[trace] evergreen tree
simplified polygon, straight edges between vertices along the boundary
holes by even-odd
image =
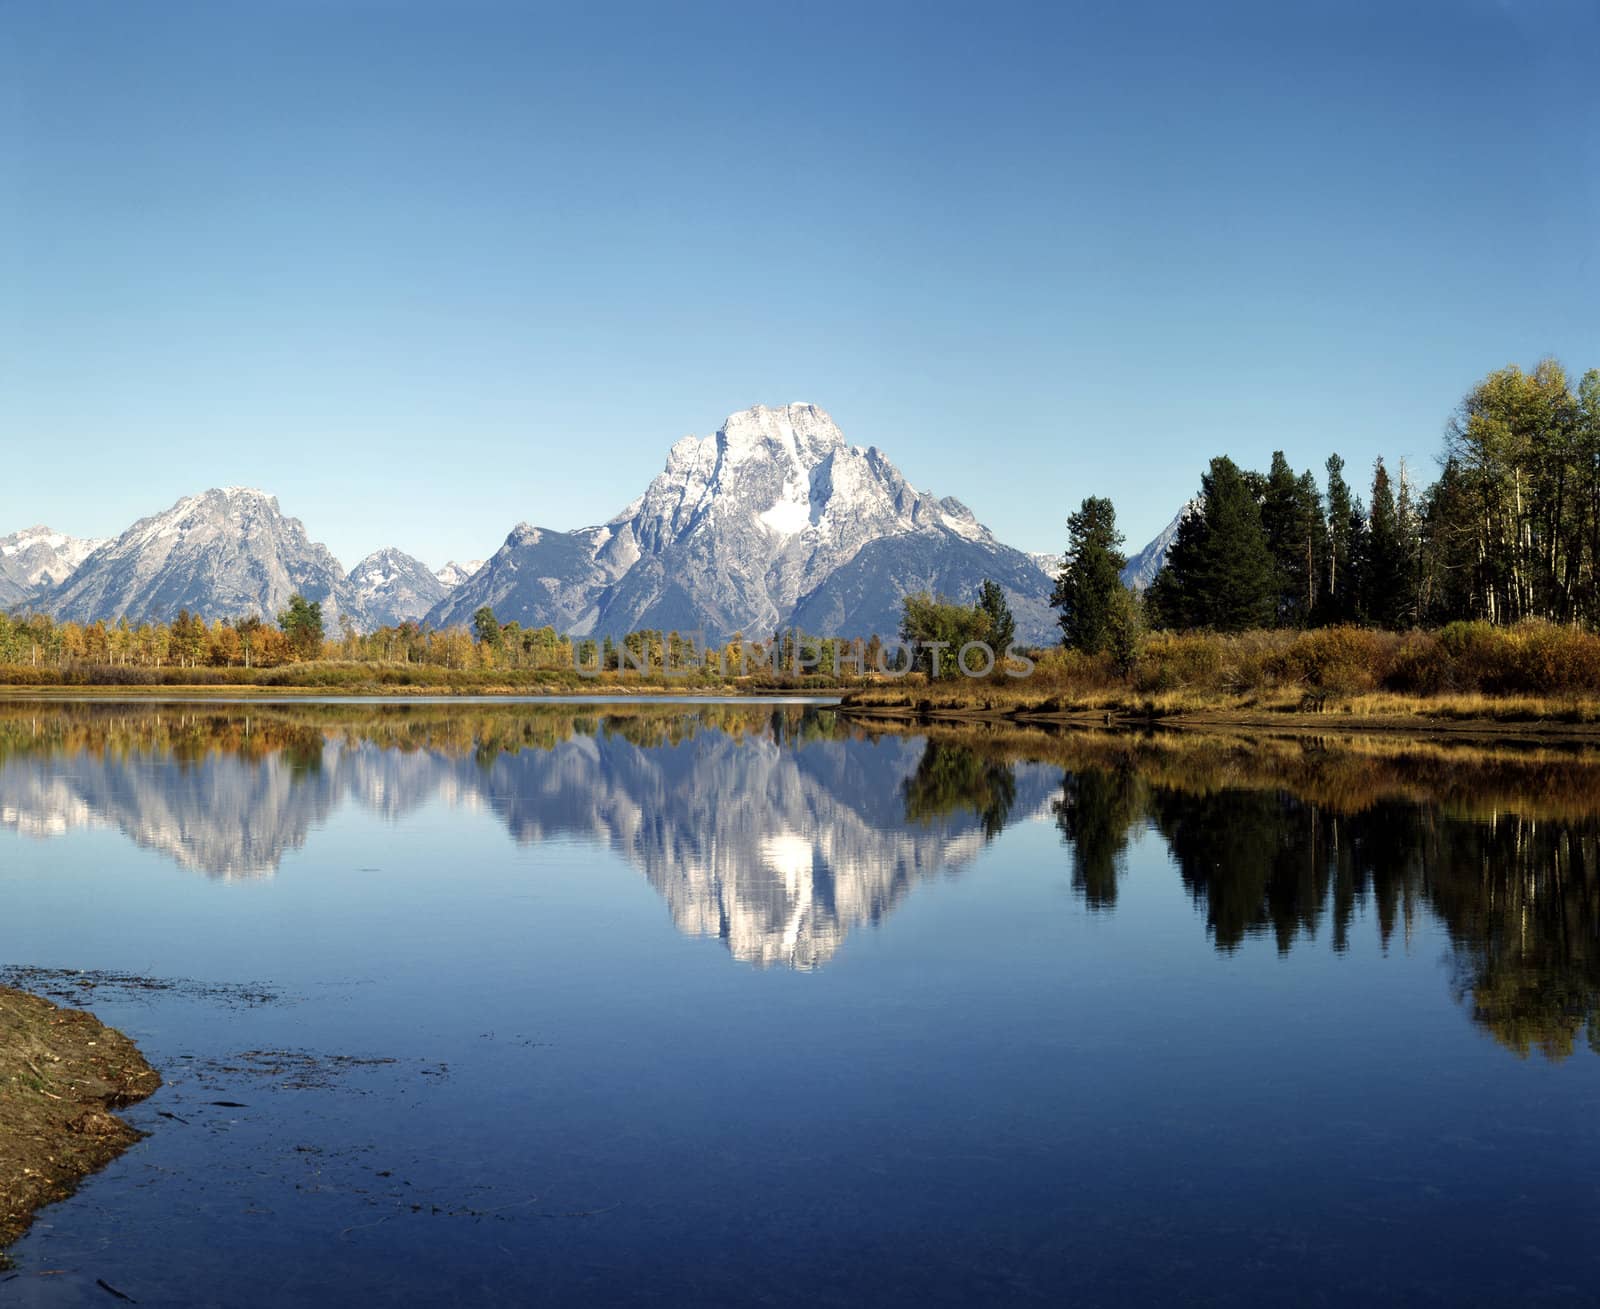
[[[1458,620],[1484,616],[1477,581],[1480,570],[1477,540],[1477,522],[1474,498],[1456,459],[1447,459],[1438,481],[1429,489],[1422,508],[1420,526],[1421,581],[1419,619],[1429,626]]]
[[[308,600],[298,593],[291,595],[287,609],[279,614],[278,623],[296,657],[303,660],[318,658],[321,652],[324,631],[322,611],[320,602]]]
[[[1003,589],[998,583],[985,578],[980,589],[978,608],[988,617],[989,633],[986,639],[993,650],[997,660],[1003,658],[1015,639],[1015,622]]]
[[[1310,472],[1297,479],[1281,451],[1275,452],[1261,499],[1261,514],[1276,572],[1276,621],[1278,626],[1303,627],[1310,622],[1317,601],[1321,568],[1323,527],[1321,495]]]
[[[1068,519],[1068,545],[1052,596],[1052,603],[1059,611],[1064,645],[1091,654],[1108,649],[1113,633],[1113,615],[1123,587],[1120,575],[1127,562],[1122,550],[1123,537],[1116,527],[1114,507],[1109,499],[1089,496]]]
[[[1162,567],[1145,593],[1145,609],[1152,627],[1171,630],[1184,630],[1205,624],[1195,589],[1200,566],[1206,529],[1203,507],[1196,503],[1189,506],[1180,521]]]
[[[1269,625],[1274,619],[1278,595],[1276,568],[1250,478],[1227,457],[1217,457],[1202,480],[1202,510],[1185,518],[1150,596],[1154,616],[1164,625],[1181,628],[1209,627],[1227,632]]]
[[[1334,453],[1327,459],[1327,547],[1326,586],[1323,618],[1331,622],[1355,621],[1360,611],[1358,575],[1360,543],[1362,531],[1358,506],[1343,475],[1344,460]]]
[[[502,630],[491,606],[480,606],[473,614],[473,628],[475,637],[479,644],[495,649],[501,648],[503,638]]]
[[[1365,538],[1364,585],[1365,618],[1378,626],[1394,629],[1404,625],[1407,610],[1405,550],[1397,507],[1387,470],[1380,456],[1375,462],[1372,489],[1372,504]]]

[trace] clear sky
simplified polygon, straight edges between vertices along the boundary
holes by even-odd
[[[1051,4],[989,3],[403,3],[0,0],[0,532],[40,521],[82,535],[112,534],[191,491],[228,483],[263,486],[346,562],[391,543],[431,562],[490,553],[518,520],[565,529],[607,518],[644,488],[674,440],[751,404],[810,400],[830,410],[853,443],[880,445],[917,485],[960,497],[1013,545],[1060,549],[1065,515],[1087,493],[1112,495],[1133,547],[1163,526],[1216,452],[1263,468],[1275,447],[1304,469],[1337,448],[1362,478],[1378,453],[1432,467],[1444,422],[1466,388],[1489,368],[1555,353],[1575,372],[1600,363],[1600,10],[1592,0]]]

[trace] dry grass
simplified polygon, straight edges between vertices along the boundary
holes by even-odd
[[[1028,678],[948,679],[932,682],[919,673],[894,682],[882,680],[849,695],[849,705],[859,710],[1089,718],[1095,715],[1147,719],[1213,714],[1257,716],[1292,714],[1335,715],[1353,721],[1416,719],[1446,721],[1600,723],[1600,636],[1542,623],[1529,623],[1510,628],[1458,623],[1435,632],[1390,633],[1344,626],[1306,632],[1260,631],[1236,635],[1155,633],[1144,642],[1132,667],[1119,672],[1108,659],[1057,650],[1043,654]]]

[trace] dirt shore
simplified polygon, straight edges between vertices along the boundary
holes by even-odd
[[[159,1087],[162,1081],[128,1038],[98,1022],[91,1014],[59,1006],[24,992],[0,985],[0,1250],[23,1233],[39,1208],[67,1197],[84,1177],[107,1165],[142,1135],[109,1111],[144,1099]]]

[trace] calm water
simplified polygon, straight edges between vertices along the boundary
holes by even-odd
[[[107,970],[182,983],[166,990],[43,972],[20,980],[85,1002],[139,1042],[168,1084],[127,1116],[151,1136],[34,1226],[0,1301],[109,1305],[97,1278],[145,1304],[279,1305],[293,1302],[756,1304],[1593,1302],[1600,1287],[1600,759],[1548,750],[972,733],[862,733],[826,709],[633,703],[621,706],[0,706],[0,962],[48,970]]]

